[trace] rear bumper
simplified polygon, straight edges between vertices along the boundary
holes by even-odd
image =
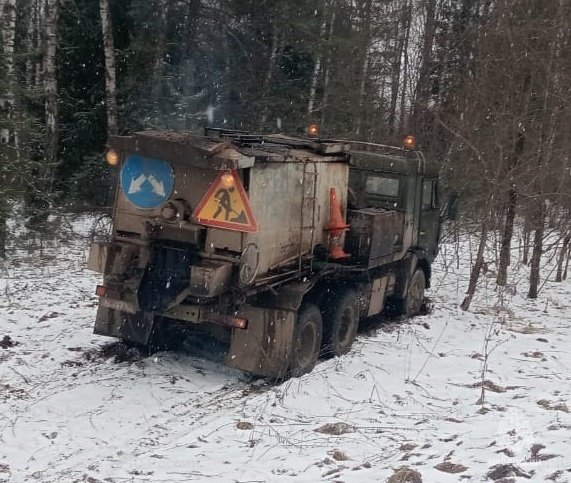
[[[288,310],[263,308],[242,304],[236,312],[230,315],[218,312],[212,307],[181,305],[160,315],[166,317],[197,324],[208,323],[229,327],[231,332],[230,345],[226,358],[226,365],[257,375],[276,378],[284,376],[288,369],[293,336],[296,312]],[[149,344],[154,325],[162,320],[149,312],[137,311],[133,304],[123,301],[102,297],[100,303],[95,324],[94,333],[118,338],[142,345]],[[242,328],[237,324],[243,323]]]
[[[105,308],[123,312],[130,314],[137,314],[137,309],[134,303],[123,300],[118,300],[106,297],[102,297],[99,302],[99,306]]]

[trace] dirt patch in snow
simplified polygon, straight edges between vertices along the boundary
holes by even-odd
[[[6,464],[4,464],[0,463],[0,483],[9,482],[11,477],[10,467]]]
[[[449,462],[445,461],[434,466],[437,470],[444,472],[454,474],[465,472],[468,468],[460,464],[456,464]]]
[[[397,469],[393,475],[388,478],[387,483],[422,483],[422,478],[421,474],[417,471],[407,467],[402,467]]]
[[[554,402],[543,399],[538,401],[537,400],[537,404],[545,409],[549,410],[560,411],[567,413],[569,413],[569,410],[565,402]]]
[[[333,450],[328,452],[328,453],[334,460],[339,461],[346,461],[350,460],[349,456],[347,456],[347,454],[342,451],[338,450]]]
[[[508,477],[520,477],[530,479],[531,475],[515,465],[511,464],[498,464],[491,468],[487,475],[488,478],[495,481],[504,481],[508,479]]]
[[[518,386],[508,386],[504,387],[497,384],[490,380],[486,380],[477,382],[477,383],[466,385],[463,387],[474,388],[480,388],[484,387],[488,391],[496,393],[504,393],[507,391],[517,389],[520,387]]]
[[[525,357],[532,358],[541,359],[544,361],[546,360],[543,353],[539,351],[528,351],[521,354]]]
[[[114,363],[135,362],[142,360],[143,356],[137,347],[130,346],[122,342],[111,342],[113,343],[106,344],[99,348],[88,350],[83,353],[83,357],[88,361],[99,361],[112,359]]]
[[[242,430],[251,430],[255,427],[254,426],[251,422],[244,421],[240,421],[236,424],[236,428]]]
[[[323,434],[338,435],[355,432],[355,428],[348,424],[339,422],[337,423],[328,423],[314,430],[315,431]]]
[[[20,399],[18,400],[26,399],[28,395],[27,392],[22,389],[16,388],[8,384],[0,384],[0,400],[15,399]]]
[[[526,460],[526,462],[533,462],[546,461],[555,458],[559,457],[559,455],[539,453],[546,447],[541,444],[534,444],[531,448],[531,454]]]
[[[0,341],[0,347],[3,349],[7,349],[12,348],[18,345],[19,345],[19,343],[15,341],[13,341],[9,335],[5,335]]]

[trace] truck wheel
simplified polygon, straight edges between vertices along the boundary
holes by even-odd
[[[306,304],[299,310],[294,334],[292,350],[290,362],[290,374],[295,377],[300,376],[311,371],[315,365],[319,355],[322,338],[322,317],[319,308],[313,304]]]
[[[404,305],[405,315],[410,316],[414,316],[420,313],[424,300],[424,293],[426,284],[425,277],[423,270],[417,267],[410,281]]]
[[[359,322],[359,317],[357,301],[357,294],[353,289],[341,291],[333,291],[332,295],[327,302],[327,307],[324,308],[324,349],[329,356],[337,356],[345,354],[350,351],[353,342],[356,336]]]

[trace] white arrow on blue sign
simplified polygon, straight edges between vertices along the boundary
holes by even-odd
[[[151,209],[156,208],[165,202],[170,196],[174,187],[174,177],[172,167],[165,161],[133,155],[127,158],[121,170],[120,177],[120,181],[122,190],[127,199],[136,207],[142,209]]]

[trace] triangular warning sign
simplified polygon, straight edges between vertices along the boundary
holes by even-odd
[[[255,232],[259,230],[250,207],[248,198],[237,172],[234,170],[220,173],[214,182],[210,187],[194,211],[193,216],[200,224],[213,227],[245,232]]]

